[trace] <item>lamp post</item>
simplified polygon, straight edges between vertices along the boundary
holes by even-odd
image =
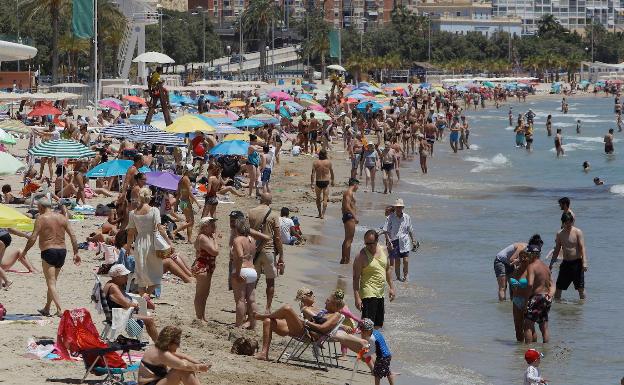
[[[230,70],[231,54],[231,48],[228,44],[228,46],[226,46],[226,50],[228,58],[227,68],[227,72],[231,71]]]
[[[192,15],[196,15],[201,14],[202,16],[202,67],[203,79],[207,78],[206,77],[206,72],[205,68],[206,64],[206,38],[205,29],[206,31],[205,22],[205,17],[206,11],[203,11],[203,7],[201,6],[197,6],[196,8],[196,12],[193,12]]]
[[[17,39],[19,44],[23,43],[22,42],[21,40],[20,29],[20,23],[19,8],[20,0],[16,0],[16,15]],[[20,62],[18,59],[17,64],[17,70],[19,73],[20,69]]]
[[[159,19],[160,39],[160,50],[161,54],[164,50],[163,45],[163,10],[162,12],[163,7],[161,4],[157,4],[156,7],[158,13]]]

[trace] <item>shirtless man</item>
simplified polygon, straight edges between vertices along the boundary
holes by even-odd
[[[361,168],[362,160],[363,144],[361,140],[362,136],[358,133],[355,137],[351,142],[351,146],[349,148],[349,153],[351,161],[351,178],[355,178],[357,175],[357,170],[360,165],[360,170]]]
[[[586,295],[584,287],[584,274],[588,269],[588,264],[584,240],[583,233],[580,229],[574,227],[574,215],[565,212],[562,216],[563,228],[557,233],[555,247],[550,264],[550,270],[557,260],[560,250],[562,254],[563,261],[560,266],[556,286],[555,299],[560,301],[562,290],[566,290],[572,282],[576,290],[578,290],[580,299],[585,299]]]
[[[309,133],[308,138],[309,136],[310,150],[312,154],[316,153],[318,149],[318,145],[317,144],[320,125],[319,121],[315,117],[314,113],[312,111],[310,114],[309,129]]]
[[[73,250],[73,259],[75,264],[79,265],[81,261],[78,251],[78,245],[74,234],[66,217],[51,210],[51,201],[45,197],[37,201],[37,205],[39,213],[34,225],[34,230],[29,238],[20,258],[24,258],[39,237],[39,247],[41,251],[42,267],[47,287],[46,303],[44,307],[38,311],[41,315],[50,316],[50,308],[53,301],[56,308],[55,315],[61,317],[62,311],[59,296],[56,289],[56,284],[60,271],[64,264],[67,251],[65,243],[65,232],[69,235]]]
[[[556,131],[554,142],[556,150],[556,156],[559,157],[564,155],[564,151],[562,147],[563,143],[562,142],[563,138],[561,133],[562,131],[559,127]]]
[[[174,239],[180,231],[187,229],[187,242],[192,244],[192,240],[191,240],[194,222],[194,214],[192,206],[193,202],[200,206],[198,202],[192,193],[192,188],[189,176],[193,168],[192,165],[186,165],[184,171],[183,175],[178,184],[178,188],[176,194],[176,198],[178,202],[178,207],[183,213],[185,217],[186,223],[176,229],[173,233]]]
[[[319,218],[323,219],[328,205],[329,191],[329,183],[333,188],[334,184],[334,173],[331,161],[327,158],[327,154],[326,150],[322,149],[319,152],[319,159],[313,162],[311,174],[311,186],[314,190],[316,195],[316,204]]]
[[[611,128],[605,136],[604,139],[604,145],[605,153],[608,154],[613,154],[614,152],[613,139],[614,141],[614,129]]]
[[[302,148],[303,152],[306,153],[308,152],[308,129],[309,123],[306,118],[306,114],[302,114],[301,120],[299,121],[298,126],[299,136],[298,134],[299,140],[299,144]]]
[[[351,245],[354,237],[356,224],[358,223],[356,215],[356,202],[354,194],[358,189],[360,182],[354,178],[350,178],[348,183],[349,187],[343,194],[342,205],[342,219],[344,227],[345,238],[342,244],[342,254],[340,264],[349,264],[350,262]]]
[[[529,245],[525,250],[528,255],[529,264],[527,268],[527,277],[528,285],[526,291],[527,295],[526,308],[524,316],[524,341],[526,345],[537,341],[537,336],[534,324],[538,323],[544,343],[549,342],[548,315],[552,302],[552,296],[554,292],[554,285],[552,280],[551,273],[545,263],[539,259],[541,248],[539,245]]]
[[[393,181],[392,171],[394,170],[397,165],[397,156],[395,152],[391,147],[390,143],[386,142],[381,156],[382,160],[383,179],[384,187],[384,194],[392,193]]]

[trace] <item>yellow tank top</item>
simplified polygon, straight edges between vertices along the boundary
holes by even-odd
[[[368,261],[368,265],[363,268],[362,270],[360,282],[360,289],[359,293],[361,298],[383,298],[384,296],[386,281],[386,272],[388,261],[388,257],[386,251],[380,247],[379,258],[375,258],[366,248],[365,251]]]

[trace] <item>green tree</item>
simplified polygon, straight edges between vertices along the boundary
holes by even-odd
[[[59,52],[58,48],[61,14],[67,12],[71,2],[70,0],[25,0],[23,4],[28,21],[32,22],[34,15],[41,13],[47,13],[49,14],[52,33],[50,37],[50,41],[52,58],[52,75],[53,83],[56,83],[58,78],[59,56]]]
[[[88,57],[91,45],[90,39],[78,39],[70,33],[66,33],[59,38],[58,48],[60,54],[66,56],[67,64],[65,75],[69,77],[73,81],[78,81],[78,63],[80,58]]]

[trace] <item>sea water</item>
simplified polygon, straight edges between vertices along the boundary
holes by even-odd
[[[576,224],[584,232],[589,264],[585,279],[588,299],[582,304],[574,287],[563,293],[564,302],[553,304],[550,314],[551,342],[531,344],[545,355],[539,370],[553,384],[617,384],[624,373],[624,309],[621,292],[624,269],[621,232],[624,207],[624,141],[615,140],[616,155],[604,155],[602,138],[609,128],[615,128],[612,98],[589,96],[570,98],[570,114],[560,113],[560,99],[537,100],[513,104],[514,123],[518,114],[531,108],[536,114],[533,152],[515,146],[515,134],[508,129],[508,107],[469,110],[466,114],[471,127],[471,149],[453,154],[448,145],[448,137],[434,145],[434,157],[429,159],[429,175],[422,176],[417,161],[402,163],[401,182],[392,196],[360,191],[357,195],[360,219],[352,254],[362,247],[363,231],[383,225],[383,207],[399,196],[404,199],[422,247],[410,259],[410,279],[408,283],[396,282],[399,298],[387,306],[384,332],[394,355],[393,367],[398,373],[396,384],[521,384],[526,365],[523,356],[526,346],[515,341],[511,302],[498,303],[493,261],[497,252],[513,242],[526,242],[533,233],[540,233],[545,242],[543,256],[554,246],[554,237],[560,226],[559,197],[568,196],[577,217]],[[336,217],[336,224],[325,224],[328,241],[319,247],[327,254],[331,272],[343,275],[351,293],[351,268],[337,265],[342,230]],[[547,114],[553,114],[553,127],[563,129],[565,156],[556,159],[553,138],[546,135],[545,124]],[[594,186],[592,179],[597,175],[606,182],[604,186]],[[585,174],[581,168],[584,161],[590,161],[591,171]],[[582,120],[582,133],[576,134],[576,119]]]

